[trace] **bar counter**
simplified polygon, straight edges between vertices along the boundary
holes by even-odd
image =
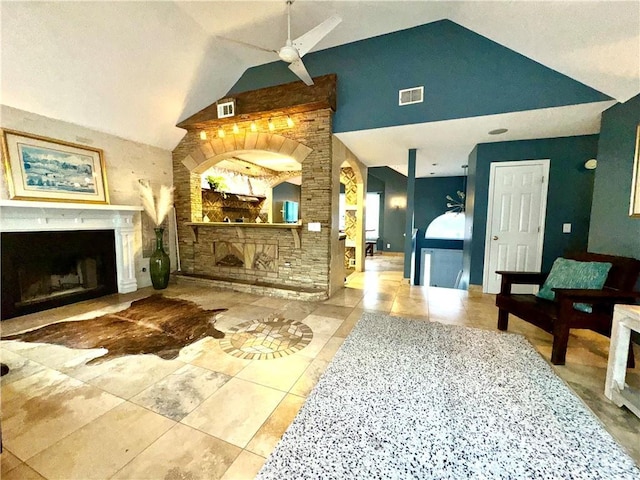
[[[302,223],[257,223],[235,222],[186,222],[185,225],[189,226],[193,234],[193,239],[197,244],[198,238],[198,228],[235,228],[239,238],[244,238],[244,228],[260,228],[283,229],[287,229],[291,231],[296,249],[300,249],[300,230],[302,227]]]

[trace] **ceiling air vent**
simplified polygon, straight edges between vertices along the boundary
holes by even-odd
[[[218,118],[233,117],[235,114],[235,98],[226,98],[220,100],[216,102],[217,106],[217,114]]]
[[[423,102],[423,98],[424,86],[415,87],[408,89],[404,89],[399,91],[399,104],[400,106],[412,104],[419,103]]]

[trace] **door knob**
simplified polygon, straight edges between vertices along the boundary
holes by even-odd
[[[499,238],[499,237],[494,235],[492,238],[494,240],[498,240]]]

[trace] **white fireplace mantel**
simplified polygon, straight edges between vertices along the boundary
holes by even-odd
[[[133,215],[144,208],[138,206],[90,204],[26,201],[12,200],[0,200],[0,232],[32,232],[55,231],[94,230],[114,230],[118,289],[118,293],[127,293],[137,290],[137,284],[135,274],[134,230]]]

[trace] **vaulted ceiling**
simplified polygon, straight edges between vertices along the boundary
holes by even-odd
[[[0,7],[1,37],[1,102],[10,106],[78,124],[151,145],[172,149],[185,132],[175,124],[225,95],[247,68],[277,60],[276,54],[264,53],[216,38],[220,35],[278,49],[286,37],[285,1],[113,2],[0,2]],[[635,0],[627,2],[599,1],[508,1],[322,1],[296,0],[292,8],[292,33],[295,38],[336,12],[344,21],[315,47],[316,51],[446,18],[611,97],[621,103],[640,93],[640,4]],[[455,131],[468,131],[464,139],[457,139],[447,122],[405,126],[367,136],[365,132],[352,132],[351,147],[365,162],[375,149],[372,138],[385,145],[386,134],[403,139],[399,148],[428,148],[463,152],[475,143],[492,140],[486,133],[497,124],[509,124],[510,132],[499,140],[598,133],[600,113],[614,101],[563,107],[543,116],[540,111],[510,113],[508,118],[494,118],[490,115],[456,120]],[[425,137],[422,127],[427,128],[435,144],[411,145],[416,139]]]

